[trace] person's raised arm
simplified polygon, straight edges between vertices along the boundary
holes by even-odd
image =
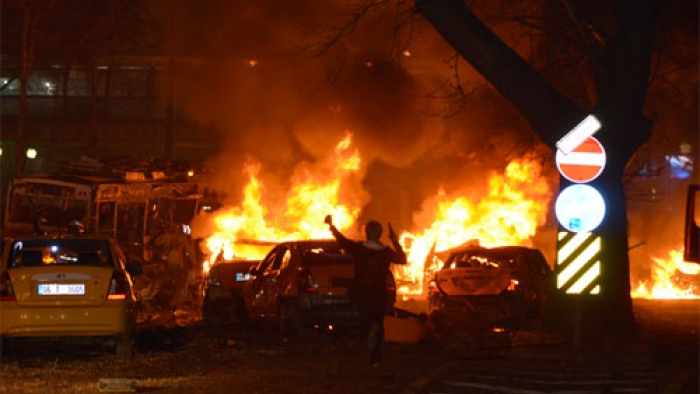
[[[333,225],[332,220],[332,215],[327,215],[324,220],[325,223],[329,225],[329,229],[341,248],[345,249],[348,251],[352,251],[357,246],[355,242],[352,241],[347,238]]]
[[[401,245],[398,240],[398,238],[391,224],[392,223],[388,223],[388,229],[389,231],[388,235],[393,245],[392,262],[398,264],[407,264],[407,257]]]

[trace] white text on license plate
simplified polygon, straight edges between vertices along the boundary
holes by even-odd
[[[42,296],[51,295],[85,295],[85,284],[38,284],[38,295]]]

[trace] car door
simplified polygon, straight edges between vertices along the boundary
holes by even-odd
[[[254,271],[254,275],[248,283],[248,290],[246,293],[246,305],[251,316],[262,318],[272,317],[276,315],[276,284],[279,274],[279,269],[282,263],[284,255],[288,250],[287,245],[282,244],[274,247],[258,265]]]
[[[278,258],[269,269],[269,279],[266,283],[268,284],[267,292],[274,295],[270,308],[277,309],[277,300],[281,297],[287,296],[292,291],[297,279],[296,270],[292,268],[292,258],[299,254],[294,250],[299,247],[294,244],[288,244],[285,248],[281,249]]]
[[[279,246],[274,257],[263,273],[262,288],[262,295],[260,301],[260,306],[266,316],[273,317],[277,317],[277,302],[279,298],[287,293],[290,287],[292,278],[287,268],[291,259],[292,253],[291,245],[284,244]]]

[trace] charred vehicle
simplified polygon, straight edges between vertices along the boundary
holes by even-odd
[[[282,242],[273,247],[264,259],[251,270],[251,277],[244,285],[244,304],[248,317],[252,320],[277,322],[283,335],[292,333],[303,336],[315,328],[349,328],[357,326],[358,318],[356,306],[352,301],[349,292],[354,281],[355,265],[351,255],[344,253],[334,240],[302,240]],[[395,300],[395,287],[393,278],[390,274],[386,290],[390,292],[391,305]]]
[[[257,260],[235,259],[233,260],[221,260],[216,262],[205,276],[203,293],[202,312],[202,318],[206,323],[215,324],[236,323],[245,324],[248,320],[243,303],[243,290],[245,283],[251,278],[251,270],[260,262]]]
[[[84,158],[78,161],[66,163],[54,173],[30,175],[13,179],[9,185],[4,216],[3,231],[9,234],[60,234],[68,232],[105,235],[115,239],[130,261],[140,261],[143,265],[144,273],[136,285],[141,301],[153,300],[165,283],[167,251],[154,245],[154,241],[176,225],[182,233],[187,233],[190,223],[198,212],[201,195],[198,184],[188,181],[186,170],[169,162],[160,162],[130,158],[103,160]]]
[[[520,326],[534,319],[538,320],[543,316],[553,284],[553,274],[542,253],[537,249],[515,246],[508,246],[489,248],[467,245],[441,253],[444,263],[441,269],[436,271],[429,287],[429,314],[436,319],[443,316],[466,314],[488,325]]]
[[[247,258],[227,255],[226,251],[222,249],[213,260],[205,271],[202,290],[203,297],[202,308],[202,317],[205,323],[212,324],[227,324],[232,323],[245,324],[249,321],[243,301],[243,293],[245,284],[251,277],[251,270],[261,262],[261,259]],[[255,240],[236,240],[234,250],[243,246],[250,253],[252,248],[253,255],[264,255],[277,243]]]

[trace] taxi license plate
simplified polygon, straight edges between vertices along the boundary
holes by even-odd
[[[42,296],[65,295],[85,295],[85,284],[38,284],[38,295]]]

